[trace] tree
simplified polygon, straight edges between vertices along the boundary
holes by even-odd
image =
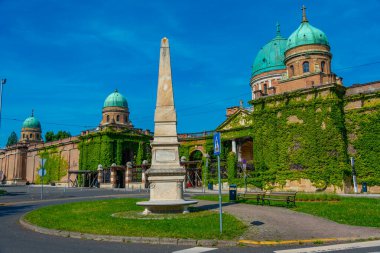
[[[56,134],[55,135],[53,131],[50,131],[46,132],[45,137],[46,142],[48,142],[60,140],[66,138],[71,137],[71,136],[70,132],[68,132],[60,130],[60,131],[56,132],[58,133]]]
[[[49,131],[45,133],[45,138],[46,142],[50,142],[54,140],[54,133],[53,131]]]
[[[6,146],[10,146],[16,144],[18,142],[18,138],[16,133],[13,131],[8,138],[8,140]]]
[[[60,132],[59,130],[55,136],[56,137],[55,140],[60,140],[66,138],[71,137],[71,136],[70,132],[62,131],[60,129]]]

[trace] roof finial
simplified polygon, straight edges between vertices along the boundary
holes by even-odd
[[[34,117],[34,109],[32,109],[31,117]]]
[[[301,9],[302,11],[302,22],[308,22],[306,15],[306,8],[304,4]]]
[[[276,24],[276,32],[277,36],[278,36],[282,35],[280,33],[280,25],[278,21]]]

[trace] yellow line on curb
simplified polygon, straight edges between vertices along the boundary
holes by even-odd
[[[243,244],[260,245],[275,245],[294,244],[313,243],[320,243],[327,242],[340,241],[355,240],[352,238],[317,238],[313,239],[293,240],[289,240],[269,241],[263,241],[243,240],[239,240],[238,242]]]

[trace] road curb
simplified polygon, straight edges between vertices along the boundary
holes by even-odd
[[[289,245],[316,244],[332,243],[337,242],[347,242],[368,241],[375,240],[379,239],[377,237],[363,238],[358,238],[360,237],[354,238],[315,238],[309,239],[289,240],[267,241],[263,241],[245,240],[243,239],[238,241],[238,243],[244,245],[265,246],[285,245]]]
[[[119,236],[91,234],[85,233],[67,231],[51,229],[40,227],[32,224],[25,220],[24,217],[27,213],[25,213],[19,220],[20,224],[25,228],[42,234],[51,235],[69,238],[84,239],[100,241],[116,242],[127,243],[139,243],[168,245],[191,246],[210,246],[229,247],[238,245],[238,241],[212,240],[204,240],[168,238],[142,237]]]

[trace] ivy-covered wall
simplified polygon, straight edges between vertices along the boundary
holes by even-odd
[[[68,163],[60,154],[57,148],[55,147],[51,147],[40,151],[38,154],[40,158],[46,159],[44,167],[45,171],[46,169],[46,174],[44,177],[44,184],[46,183],[59,182],[63,176],[67,175]],[[36,172],[36,178],[37,176],[35,183],[39,184],[42,183],[41,177]],[[40,168],[39,166],[36,170],[38,171]]]
[[[80,137],[80,142],[78,146],[80,151],[79,164],[79,170],[96,170],[100,163],[104,167],[108,167],[115,162],[118,165],[125,165],[127,161],[132,161],[136,164],[141,164],[143,160],[151,160],[149,140],[152,137],[132,132],[133,131],[115,131],[108,129],[102,131],[85,135]]]
[[[308,179],[318,188],[322,190],[331,185],[342,186],[343,181],[349,172],[349,168],[346,147],[346,135],[344,123],[343,100],[343,91],[335,86],[326,88],[310,90],[306,92],[296,92],[250,101],[254,106],[252,131],[255,173],[256,181],[261,183],[260,187],[276,184],[285,185],[286,180]]]
[[[361,108],[355,108],[346,110],[345,116],[348,139],[348,155],[355,158],[355,167],[357,174],[358,183],[366,182],[369,186],[380,185],[380,92],[368,95],[359,94],[355,96],[348,97],[345,102],[347,106],[350,103],[355,103],[358,101],[362,104]]]

